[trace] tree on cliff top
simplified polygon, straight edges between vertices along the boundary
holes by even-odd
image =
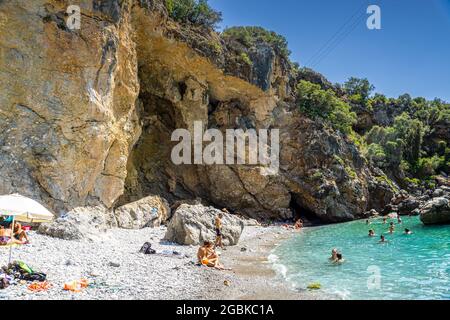
[[[170,17],[176,21],[183,23],[190,23],[194,25],[200,26],[204,26],[210,28],[215,28],[218,23],[222,21],[222,16],[221,12],[216,11],[210,7],[207,0],[166,0],[165,3]]]
[[[247,47],[251,47],[259,42],[263,42],[267,43],[273,47],[277,51],[287,59],[291,53],[288,48],[288,43],[285,37],[276,33],[276,32],[267,30],[261,27],[245,26],[240,26],[234,27],[227,28],[221,33],[224,38],[232,39],[239,42],[243,45]]]
[[[358,103],[362,106],[366,106],[371,93],[376,88],[366,79],[361,79],[352,77],[344,83],[343,88],[348,97],[350,101]]]

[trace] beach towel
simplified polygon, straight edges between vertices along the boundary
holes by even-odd
[[[52,286],[49,282],[45,281],[41,282],[34,282],[29,285],[28,288],[30,291],[37,292],[46,291],[52,287]]]

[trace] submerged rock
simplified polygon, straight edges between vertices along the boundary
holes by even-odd
[[[420,217],[421,221],[425,224],[443,224],[450,223],[450,201],[445,198],[441,197],[439,198],[435,198],[426,203],[420,210]]]
[[[219,212],[223,214],[222,225],[223,244],[228,245],[236,245],[239,241],[242,232],[244,227],[242,220],[235,216],[223,212],[212,207],[206,207],[202,205],[192,205],[182,204],[175,212],[168,225],[165,239],[166,240],[185,245],[197,245],[207,240],[214,241],[216,236],[214,221]]]
[[[157,196],[149,196],[139,200],[122,206],[116,209],[114,213],[119,227],[129,229],[140,229],[146,227],[157,227],[164,223],[170,216],[170,210],[169,203],[164,198]]]

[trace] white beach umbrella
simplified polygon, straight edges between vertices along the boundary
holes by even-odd
[[[31,223],[37,222],[35,223],[46,222],[51,221],[54,217],[52,213],[39,203],[36,201],[18,194],[13,194],[11,195],[4,195],[0,196],[0,216],[13,216],[16,221]]]
[[[18,194],[13,194],[11,195],[4,195],[0,196],[0,216],[11,216],[13,217],[11,225],[11,235],[13,232],[14,221],[17,221],[29,223],[38,223],[51,221],[54,217],[52,213],[39,203],[36,201]],[[9,262],[11,262],[12,254],[12,246],[10,246],[9,258]]]

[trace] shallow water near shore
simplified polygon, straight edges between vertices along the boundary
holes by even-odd
[[[345,299],[450,299],[450,226],[424,226],[417,217],[402,217],[403,223],[399,225],[396,219],[388,220],[386,225],[381,219],[372,219],[370,225],[366,225],[365,220],[305,229],[276,248],[270,258],[276,271],[280,274],[298,290],[306,289],[310,283],[321,283],[321,291]],[[345,263],[338,265],[333,264],[329,260],[332,248],[336,248],[344,255]],[[395,234],[389,234],[388,230],[390,221],[395,223]],[[384,234],[388,243],[379,245],[380,234]],[[368,237],[368,229],[375,229],[376,237]],[[406,227],[414,233],[408,236],[403,233]]]

